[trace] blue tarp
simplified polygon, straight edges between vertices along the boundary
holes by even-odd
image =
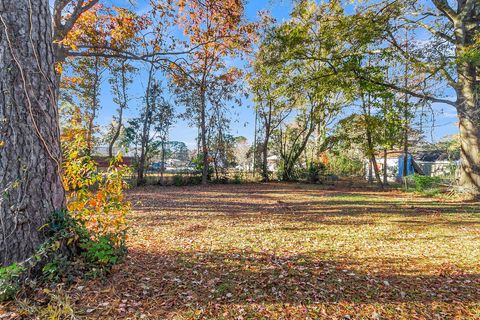
[[[407,176],[414,175],[415,171],[413,163],[413,159],[412,155],[409,154],[407,158]],[[398,162],[399,166],[398,164],[399,171],[398,169],[398,176],[399,178],[403,177],[404,169],[404,155],[403,155],[399,157]]]

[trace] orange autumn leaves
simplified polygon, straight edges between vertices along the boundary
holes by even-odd
[[[62,131],[62,145],[64,153],[63,172],[63,182],[67,195],[67,210],[89,230],[92,238],[96,239],[101,236],[109,236],[117,246],[121,246],[125,240],[127,228],[126,221],[126,215],[130,209],[130,203],[126,202],[124,198],[125,183],[124,178],[129,169],[119,164],[122,162],[121,155],[112,160],[106,172],[100,172],[95,161],[87,152],[88,148],[86,137],[86,132],[81,123],[81,111],[77,108],[71,112],[68,127]]]
[[[114,7],[107,7],[99,4],[82,14],[76,22],[72,29],[62,41],[63,45],[69,47],[74,50],[78,50],[80,48],[92,51],[113,50],[124,50],[138,39],[139,31],[143,30],[149,26],[152,22],[145,16],[141,16],[125,8]]]

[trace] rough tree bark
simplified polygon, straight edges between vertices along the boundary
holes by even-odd
[[[457,111],[459,119],[459,126],[461,146],[461,158],[460,185],[465,191],[476,195],[480,195],[480,101],[479,97],[480,83],[479,68],[474,62],[469,59],[464,59],[458,63],[457,68],[458,77],[456,89],[457,95]],[[468,56],[468,51],[474,45],[475,37],[479,37],[480,25],[480,5],[477,1],[468,0],[463,3],[462,11],[456,14],[451,16],[453,22],[457,57],[463,57]]]
[[[53,212],[64,209],[65,199],[60,173],[61,167],[61,155],[58,119],[56,105],[57,79],[55,72],[55,58],[52,37],[52,24],[48,0],[36,0],[33,6],[29,0],[1,0],[0,5],[0,188],[2,195],[0,199],[0,264],[3,266],[22,261],[32,255],[46,239],[48,230],[41,227],[47,224]]]
[[[480,196],[480,105],[479,94],[480,80],[478,64],[468,58],[471,54],[471,50],[476,46],[475,42],[480,33],[480,5],[478,0],[461,0],[456,1],[438,0],[432,0],[433,5],[438,9],[438,15],[446,18],[453,27],[453,35],[447,34],[440,28],[429,25],[419,25],[429,31],[433,29],[433,32],[449,42],[455,48],[456,54],[453,60],[450,60],[450,53],[444,62],[442,58],[433,70],[443,70],[442,74],[451,87],[455,89],[457,96],[456,101],[447,100],[420,94],[405,89],[400,91],[406,92],[418,98],[426,99],[435,102],[443,102],[455,107],[459,118],[459,127],[461,147],[460,188],[465,192]],[[457,69],[452,73],[443,66],[450,66],[452,61],[455,65]]]

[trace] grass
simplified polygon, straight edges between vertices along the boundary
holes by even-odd
[[[131,215],[132,233],[129,240],[130,251],[125,263],[118,266],[107,280],[76,284],[68,292],[72,307],[79,317],[109,319],[424,319],[480,319],[480,207],[478,203],[461,203],[422,198],[398,192],[378,192],[361,189],[324,189],[318,186],[295,184],[251,184],[172,188],[147,187],[130,190],[129,196],[136,211]]]

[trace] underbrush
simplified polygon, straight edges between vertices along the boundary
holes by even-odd
[[[434,197],[439,196],[443,192],[442,187],[442,179],[439,177],[435,177],[418,175],[414,175],[406,182],[413,185],[414,191],[418,193],[423,196]]]
[[[71,125],[62,132],[62,146],[64,151],[63,174],[62,178],[66,194],[66,209],[52,213],[49,222],[41,228],[49,235],[47,239],[32,256],[21,262],[0,269],[0,301],[15,300],[19,310],[26,310],[27,316],[31,310],[35,310],[33,314],[42,319],[66,319],[73,313],[65,297],[60,298],[56,292],[48,289],[70,284],[81,279],[89,279],[107,275],[115,264],[121,262],[126,253],[126,240],[128,227],[126,221],[126,215],[130,209],[130,205],[124,198],[124,192],[126,188],[125,177],[129,172],[128,168],[122,165],[122,159],[120,155],[111,160],[110,166],[106,172],[100,172],[96,164],[90,155],[78,111],[73,111]],[[31,299],[32,295],[38,294],[39,290],[44,292],[47,298],[36,310],[36,299]],[[22,301],[29,301],[29,308],[22,307]]]

